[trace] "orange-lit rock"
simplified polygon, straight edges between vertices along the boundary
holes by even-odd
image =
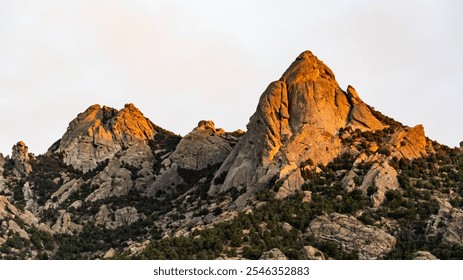
[[[64,153],[64,162],[85,171],[95,168],[99,162],[112,158],[118,152],[140,143],[145,144],[155,135],[155,126],[151,121],[144,117],[142,113],[132,104],[127,104],[123,109],[119,111],[109,107],[97,105],[90,106],[85,112],[78,115],[69,125],[68,129],[59,142],[53,145],[48,152],[60,153]]]
[[[210,193],[224,191],[232,187],[247,187],[250,192],[265,188],[269,182],[275,179],[283,180],[287,178],[291,181],[284,185],[285,189],[280,195],[285,196],[298,190],[303,181],[297,174],[296,169],[306,161],[311,160],[315,166],[319,164],[327,164],[341,153],[341,142],[337,134],[340,128],[350,127],[364,131],[380,129],[384,127],[371,113],[352,87],[349,87],[347,93],[340,88],[332,71],[321,61],[309,51],[305,51],[297,58],[279,80],[271,83],[261,96],[256,111],[247,126],[248,130],[228,157],[217,174],[227,173],[226,179],[222,185],[213,186]],[[283,178],[279,171],[288,165],[296,165],[295,174],[284,174]]]

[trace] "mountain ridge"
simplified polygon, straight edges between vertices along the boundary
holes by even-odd
[[[427,138],[423,126],[408,127],[378,112],[363,102],[353,87],[340,88],[331,69],[308,50],[299,55],[279,79],[271,83],[262,94],[255,112],[251,117],[246,131],[225,132],[209,120],[202,120],[184,138],[154,124],[131,103],[120,110],[94,104],[72,120],[62,138],[50,147],[49,152],[37,156],[30,154],[24,141],[15,144],[11,158],[0,156],[0,257],[6,259],[89,259],[112,258],[145,259],[331,259],[440,259],[463,258],[463,196],[463,154],[461,149],[451,149]]]

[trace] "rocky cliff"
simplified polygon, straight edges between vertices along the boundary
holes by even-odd
[[[87,171],[95,168],[101,162],[112,157],[118,152],[129,148],[137,144],[143,144],[147,145],[149,140],[154,138],[155,130],[154,124],[146,118],[143,115],[133,104],[128,104],[121,110],[117,110],[106,106],[94,105],[90,107],[84,112],[80,114],[70,123],[66,132],[60,140],[49,149],[50,153],[64,153],[64,162],[80,170]]]
[[[72,121],[61,139],[51,146],[46,154],[33,156],[22,141],[13,146],[11,157],[0,155],[0,259],[99,259],[103,258],[168,259],[453,259],[463,259],[462,209],[463,205],[463,154],[461,148],[449,148],[427,138],[423,126],[408,127],[378,112],[363,102],[352,86],[344,90],[339,87],[331,70],[310,51],[300,54],[278,81],[272,82],[263,93],[245,131],[225,132],[209,120],[203,120],[183,138],[152,123],[131,103],[120,110],[98,105],[91,106]]]
[[[212,192],[224,191],[232,187],[244,187],[253,192],[257,189],[262,189],[272,180],[282,180],[290,189],[295,190],[299,189],[303,182],[299,168],[309,162],[315,166],[319,164],[325,165],[341,154],[341,143],[338,133],[341,128],[358,129],[362,131],[382,130],[386,126],[373,116],[368,107],[359,97],[354,88],[350,86],[344,92],[339,86],[332,71],[321,61],[308,50],[299,55],[279,80],[271,83],[261,96],[255,113],[247,126],[248,130],[220,169],[218,174],[227,173],[224,183],[213,187]]]

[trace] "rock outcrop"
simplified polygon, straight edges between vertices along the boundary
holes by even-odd
[[[205,120],[199,122],[197,127],[180,141],[175,150],[169,158],[170,162],[173,163],[182,168],[192,170],[200,170],[224,161],[232,149],[228,141],[223,138],[224,133],[223,129],[216,129],[214,123],[211,121],[203,121]]]
[[[354,217],[336,213],[320,216],[314,219],[307,230],[307,234],[312,234],[317,241],[330,241],[335,242],[345,251],[350,253],[357,252],[360,259],[376,259],[383,256],[395,248],[397,242],[396,238],[392,236],[383,230],[375,227],[365,225]]]
[[[454,207],[447,202],[439,199],[440,209],[438,214],[432,217],[429,222],[427,230],[428,234],[435,237],[440,238],[447,244],[455,243],[463,246],[463,209]]]
[[[138,213],[137,209],[133,207],[125,207],[114,211],[110,209],[105,205],[101,206],[99,212],[95,216],[96,224],[101,225],[108,229],[114,229],[118,227],[126,225],[130,225],[140,220],[145,218],[144,215]]]
[[[147,144],[148,140],[152,139],[155,134],[155,126],[151,121],[144,117],[142,113],[132,104],[128,104],[120,111],[109,107],[97,105],[90,106],[85,112],[80,114],[72,121],[63,137],[49,149],[49,153],[63,153],[65,163],[71,165],[75,168],[87,171],[95,168],[101,162],[112,157],[118,152],[126,149],[138,143]]]
[[[376,162],[372,164],[371,168],[364,177],[362,182],[360,186],[355,187],[361,190],[365,193],[368,193],[370,187],[374,187],[374,193],[370,195],[370,198],[374,207],[378,207],[382,204],[385,199],[386,192],[390,190],[394,190],[399,188],[399,183],[397,178],[398,174],[394,168],[389,165],[387,161],[383,161],[380,163]],[[346,177],[345,185],[352,185],[354,180],[352,176]]]
[[[163,168],[158,176],[149,188],[148,193],[151,196],[155,196],[158,191],[165,191],[167,186],[176,186],[184,183],[184,179],[179,175],[179,169],[198,171],[222,163],[227,157],[232,149],[230,142],[237,139],[230,140],[228,135],[221,129],[216,129],[215,124],[211,121],[207,121],[201,120],[195,129],[184,137],[178,144],[174,152],[162,161]]]
[[[413,259],[416,260],[437,260],[437,259],[434,255],[427,251],[418,251],[414,253]]]
[[[312,246],[304,246],[301,252],[302,258],[302,259],[309,260],[325,260],[324,254],[319,250]]]
[[[287,260],[287,258],[282,251],[277,248],[274,248],[266,252],[264,252],[260,258],[260,260]]]
[[[105,167],[103,171],[98,174],[92,181],[91,185],[98,188],[88,196],[85,201],[93,202],[102,199],[115,196],[116,197],[128,194],[130,190],[133,186],[133,182],[131,178],[132,172],[125,168],[120,160],[115,158],[109,162],[109,164]]]
[[[52,227],[53,232],[62,234],[66,234],[71,235],[79,233],[83,228],[83,226],[75,223],[72,220],[72,215],[64,210],[60,210],[59,212],[59,216],[56,222]]]
[[[264,187],[272,180],[285,180],[289,178],[286,188],[290,190],[299,189],[302,179],[298,173],[298,168],[309,160],[315,165],[328,163],[341,153],[341,142],[337,134],[340,128],[351,127],[352,129],[369,130],[381,129],[385,127],[381,122],[377,120],[351,86],[346,92],[341,89],[336,81],[333,73],[328,67],[309,51],[302,53],[283,75],[280,80],[270,84],[261,97],[255,113],[247,126],[248,130],[230,154],[216,175],[227,174],[224,183],[212,187],[210,193],[221,192],[233,187],[252,187],[251,192]]]
[[[16,176],[25,176],[29,174],[32,170],[32,168],[29,162],[30,162],[30,157],[28,152],[28,148],[23,141],[19,142],[13,146],[11,159],[12,159],[14,163],[14,167],[13,172],[14,172]]]
[[[4,192],[6,188],[5,181],[5,179],[3,175],[4,169],[5,160],[3,155],[4,154],[0,153],[0,192]]]
[[[400,158],[412,159],[421,157],[427,155],[426,147],[427,143],[423,126],[422,125],[418,125],[412,128],[409,127],[401,128],[392,136],[389,143],[393,149],[393,155],[394,155]]]

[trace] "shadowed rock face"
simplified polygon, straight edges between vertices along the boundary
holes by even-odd
[[[147,144],[148,140],[152,139],[155,133],[155,128],[153,123],[143,116],[143,114],[132,104],[128,104],[120,111],[105,106],[95,105],[91,106],[84,112],[80,114],[70,123],[66,132],[60,141],[53,145],[48,152],[57,153],[64,152],[64,162],[80,170],[87,171],[96,167],[98,163],[112,157],[118,152],[140,143]]]
[[[310,159],[315,164],[326,164],[341,153],[341,142],[337,134],[340,128],[349,127],[365,131],[381,129],[386,127],[373,116],[369,109],[358,96],[354,89],[350,85],[346,93],[341,89],[335,79],[333,72],[321,61],[309,51],[305,51],[297,58],[279,80],[271,83],[261,96],[257,109],[247,126],[248,130],[228,157],[217,174],[228,174],[223,184],[219,186],[212,186],[211,193],[222,191],[232,187],[248,187],[252,186],[256,189],[267,184],[270,180],[292,178],[285,184],[295,184],[299,186],[285,186],[290,189],[297,189],[303,181],[298,170],[299,166]]]

